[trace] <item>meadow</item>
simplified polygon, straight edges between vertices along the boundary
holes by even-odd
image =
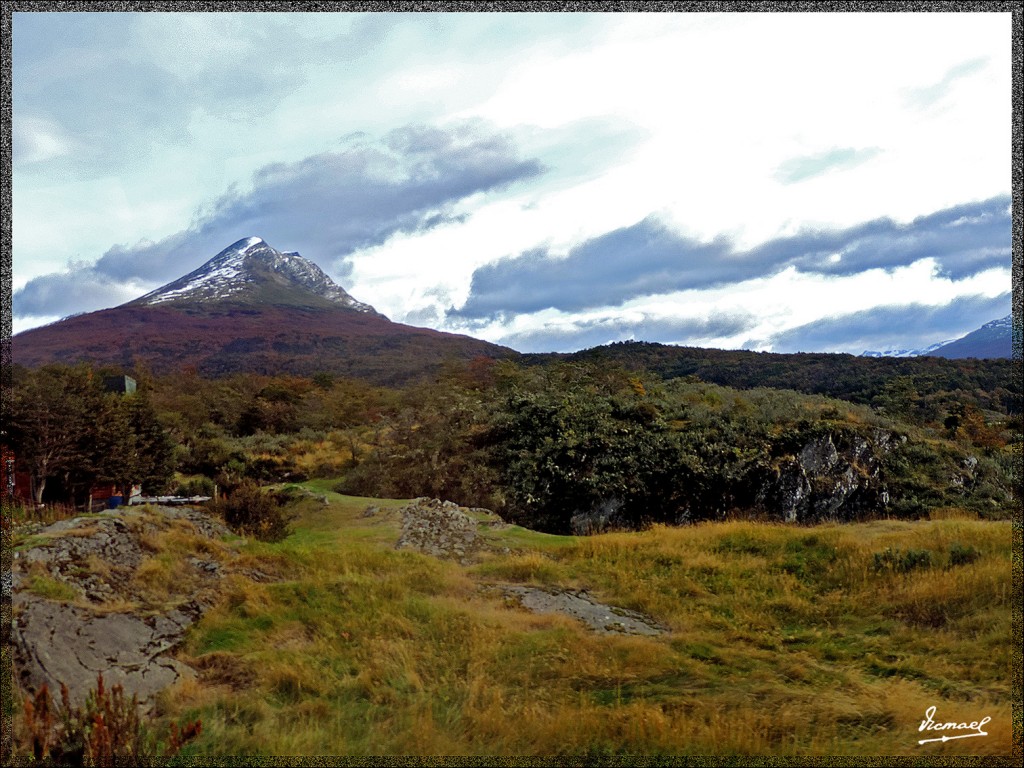
[[[729,521],[577,537],[542,534],[514,526],[487,532],[491,546],[467,566],[395,547],[403,502],[340,496],[322,479],[302,484],[328,501],[303,500],[291,535],[278,543],[244,541],[239,562],[265,576],[259,582],[237,572],[226,579],[218,605],[193,627],[177,656],[200,672],[166,692],[160,701],[161,718],[203,721],[203,733],[181,756],[196,759],[244,755],[521,755],[608,759],[619,756],[1008,755],[1011,751],[1011,521],[985,521],[957,509],[935,510],[927,520],[793,526],[746,521]],[[498,582],[586,590],[610,604],[645,613],[670,630],[657,638],[596,633],[566,616],[533,614],[484,587]],[[987,716],[986,736],[921,745],[919,726],[932,705],[938,721],[969,722]],[[381,508],[372,518],[362,514],[370,503]]]

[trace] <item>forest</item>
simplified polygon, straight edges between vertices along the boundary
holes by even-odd
[[[1019,395],[1014,395],[1010,361],[861,360],[845,366],[843,356],[780,356],[681,350],[641,344],[618,344],[574,356],[538,357],[518,362],[481,357],[469,363],[450,362],[441,373],[399,389],[321,372],[310,377],[237,374],[211,380],[192,370],[165,376],[84,365],[13,369],[4,440],[16,453],[18,470],[30,474],[39,500],[80,506],[95,483],[142,484],[147,494],[229,494],[244,483],[271,484],[330,478],[339,492],[387,498],[435,497],[493,510],[511,522],[551,533],[578,533],[737,518],[805,522],[924,517],[931,509],[956,507],[993,519],[1009,517],[1021,440]],[[138,380],[138,392],[121,396],[103,390],[104,378],[125,372]]]

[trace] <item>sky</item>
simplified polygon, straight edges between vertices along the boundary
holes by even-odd
[[[623,340],[780,352],[908,349],[956,338],[1011,312],[1011,19],[1010,13],[376,13],[13,13],[12,317],[14,333],[70,316],[122,304],[184,275],[242,237],[258,236],[280,251],[299,251],[353,295],[395,321],[470,335],[527,352],[575,350]]]

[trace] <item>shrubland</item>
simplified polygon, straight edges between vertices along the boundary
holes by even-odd
[[[992,716],[988,737],[926,747],[932,755],[1010,752],[1011,515],[1018,497],[1019,406],[998,367],[963,363],[961,379],[928,362],[897,379],[841,374],[827,395],[805,383],[793,388],[757,386],[746,366],[730,382],[582,358],[528,365],[482,360],[396,390],[333,376],[153,376],[138,370],[138,400],[96,399],[106,413],[147,413],[138,436],[167,447],[166,463],[147,489],[223,495],[218,507],[242,534],[240,569],[226,580],[217,605],[192,629],[178,656],[200,673],[164,694],[157,713],[169,722],[202,722],[202,732],[181,758],[338,754],[555,755],[592,761],[640,755],[922,755],[917,727],[930,705],[954,719]],[[476,562],[462,565],[395,548],[403,499],[428,495],[495,510],[515,525],[489,534],[491,545]],[[669,629],[660,637],[598,635],[566,617],[526,613],[485,588],[505,583],[587,591],[614,605],[642,612]],[[779,523],[785,477],[840,466],[852,500],[843,514],[813,514],[792,526]],[[54,369],[16,374],[21,393],[85,393],[72,374]],[[777,383],[828,380],[816,357],[812,368],[769,369],[763,378]],[[175,579],[172,549],[142,574],[161,590]],[[41,578],[30,587],[49,599],[66,599],[55,584]],[[81,463],[81,483],[97,469]],[[271,577],[254,582],[246,570]]]
[[[529,365],[484,359],[449,366],[442,375],[395,390],[321,373],[312,377],[248,375],[205,380],[192,372],[158,378],[138,371],[139,395],[127,397],[70,394],[69,383],[91,393],[87,368],[16,371],[15,404],[58,398],[62,404],[85,402],[73,416],[58,416],[54,441],[79,436],[57,453],[33,449],[28,439],[31,411],[15,410],[21,465],[66,494],[49,500],[80,503],[87,482],[122,474],[121,482],[143,479],[150,493],[195,489],[231,491],[244,481],[263,483],[340,477],[339,490],[367,496],[398,497],[432,496],[488,508],[532,528],[562,532],[746,517],[783,519],[780,511],[814,495],[788,519],[866,519],[879,516],[922,517],[935,507],[959,506],[990,518],[1006,517],[1012,505],[1014,451],[1020,449],[1019,404],[1009,393],[1008,369],[987,361],[922,361],[893,379],[879,380],[878,361],[858,361],[856,380],[836,360],[836,391],[849,399],[761,386],[738,389],[688,375],[669,378],[619,367],[613,359],[578,357]],[[765,358],[765,379],[809,389],[823,378],[821,356]],[[819,467],[836,474],[834,452],[851,470],[831,505]],[[614,345],[602,354],[634,352],[650,365],[657,347]],[[724,367],[741,384],[750,374],[746,355]]]

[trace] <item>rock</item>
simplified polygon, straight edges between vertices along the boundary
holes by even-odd
[[[411,548],[438,557],[454,559],[465,564],[472,559],[472,555],[483,546],[484,542],[478,531],[479,525],[476,516],[485,516],[484,526],[494,528],[504,525],[499,516],[488,510],[463,508],[452,502],[435,499],[419,498],[402,508],[403,528],[395,548]]]
[[[498,589],[506,596],[514,599],[523,607],[535,613],[560,613],[577,619],[594,631],[604,634],[623,634],[653,636],[662,634],[668,630],[640,613],[607,605],[592,598],[587,592],[564,589],[546,589],[517,585],[498,585]]]
[[[186,520],[198,535],[219,539],[230,533],[221,521],[195,509],[157,507],[155,515],[132,511],[60,521],[37,531],[43,541],[18,556],[12,572],[14,618],[11,630],[12,651],[19,681],[31,691],[44,684],[58,697],[61,683],[67,684],[72,701],[81,704],[102,672],[106,686],[123,685],[127,696],[137,695],[141,705],[149,706],[158,692],[193,671],[167,654],[181,642],[185,632],[203,613],[206,600],[193,593],[172,596],[178,607],[157,614],[129,608],[144,602],[135,591],[134,572],[147,558],[146,536],[170,526],[175,520]],[[46,599],[26,590],[26,571],[37,570],[43,566],[48,577],[66,583],[94,604],[116,601],[130,609],[114,611],[104,610],[102,605],[75,604]],[[212,587],[224,574],[221,562],[193,555],[186,558],[198,583]]]
[[[89,690],[95,687],[98,673],[102,673],[107,686],[122,684],[127,695],[137,695],[141,704],[147,704],[156,694],[182,677],[194,674],[186,666],[163,654],[179,642],[192,619],[179,612],[163,617],[142,617],[121,613],[98,614],[87,609],[39,599],[25,601],[15,623],[13,638],[22,685],[35,690],[45,683],[56,695],[62,683],[66,684],[73,704],[83,703]]]
[[[609,499],[590,511],[578,511],[570,517],[570,524],[573,534],[581,536],[602,533],[619,524],[618,512],[625,503],[620,499]]]
[[[903,443],[906,439],[877,428],[871,435],[871,440],[859,435],[839,433],[822,435],[806,442],[794,458],[779,461],[773,476],[765,477],[756,495],[755,505],[767,515],[787,522],[848,521],[871,515],[883,514],[889,501],[889,492],[880,471],[881,457]]]

